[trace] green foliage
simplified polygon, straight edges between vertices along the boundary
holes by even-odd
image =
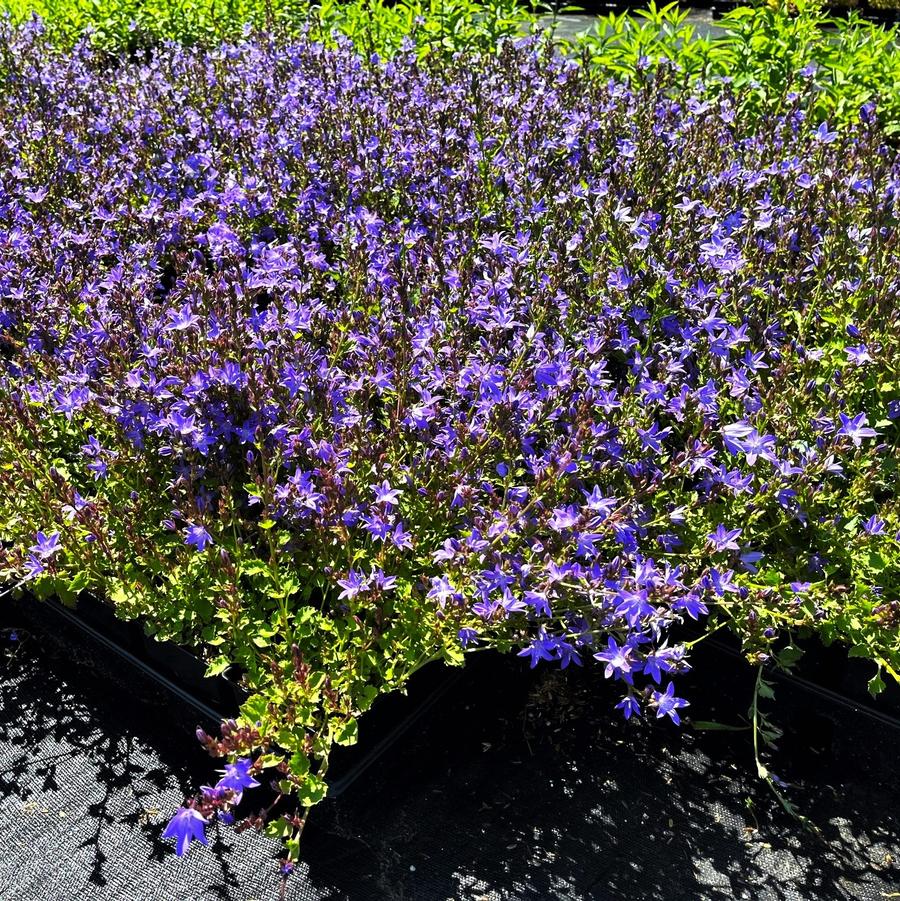
[[[634,16],[627,14],[607,16],[590,32],[573,41],[571,49],[584,54],[592,63],[624,76],[633,75],[639,67],[659,65],[661,61],[672,61],[682,70],[685,81],[727,78],[740,94],[747,109],[760,115],[773,113],[786,92],[799,87],[798,73],[810,65],[821,91],[814,115],[841,123],[853,123],[863,103],[876,101],[887,133],[900,132],[900,50],[895,29],[867,21],[854,10],[844,17],[828,17],[817,2],[786,3],[779,0],[735,9],[716,24],[723,30],[712,38],[699,35],[676,4],[658,7],[654,4]]]
[[[0,0],[0,7],[18,24],[36,15],[43,19],[55,42],[69,47],[86,34],[93,45],[111,52],[136,52],[167,40],[202,45],[240,38],[247,30],[271,32],[289,38],[305,34],[331,44],[338,34],[350,38],[361,49],[387,56],[397,51],[405,37],[414,40],[423,52],[494,49],[502,38],[525,33],[533,27],[537,17],[515,0],[488,0],[478,3],[468,0],[320,0],[143,0]]]

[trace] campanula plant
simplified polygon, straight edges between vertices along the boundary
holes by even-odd
[[[594,658],[618,691],[612,701],[624,716],[684,717],[676,676],[689,666],[677,626],[697,619],[732,626],[754,660],[765,659],[780,636],[811,630],[872,660],[876,678],[900,668],[897,465],[900,371],[893,343],[898,324],[900,166],[867,105],[850,128],[809,120],[818,89],[805,75],[771,118],[747,117],[727,86],[684,88],[678,72],[656,66],[621,84],[535,40],[504,44],[497,55],[460,54],[436,66],[410,48],[388,61],[339,45],[254,39],[205,51],[171,46],[112,68],[87,42],[64,54],[34,26],[1,34],[0,76],[0,571],[41,595],[97,594],[157,635],[193,647],[215,674],[236,666],[249,696],[239,717],[199,740],[226,764],[221,779],[184,804],[165,831],[181,853],[258,782],[275,783],[275,803],[242,823],[284,837],[294,858],[303,817],[283,807],[288,796],[305,809],[323,798],[330,747],[356,741],[358,716],[432,660],[460,664],[466,653],[490,646],[522,655],[524,665],[581,666]]]
[[[587,53],[595,66],[616,77],[630,78],[641,65],[676,64],[684,81],[726,79],[736,88],[745,111],[767,116],[806,72],[819,82],[812,116],[849,125],[863,104],[876,101],[883,129],[892,135],[900,131],[900,47],[897,28],[873,23],[853,9],[838,18],[829,14],[819,0],[756,0],[736,7],[717,21],[713,34],[699,33],[688,19],[688,10],[675,3],[650,3],[644,8],[599,18],[595,26],[574,40],[557,39],[557,46],[566,53]],[[54,43],[68,47],[83,38],[100,50],[138,54],[167,40],[205,46],[241,39],[247,29],[262,30],[293,39],[303,36],[330,44],[338,34],[350,38],[362,54],[394,55],[406,38],[414,41],[420,55],[448,55],[461,51],[493,51],[501,39],[519,37],[539,28],[553,29],[561,4],[499,0],[230,0],[226,3],[207,0],[0,0],[0,10],[20,25],[36,15],[42,18]],[[879,0],[871,6],[896,5],[896,0]]]

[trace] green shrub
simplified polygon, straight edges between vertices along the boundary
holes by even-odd
[[[886,132],[900,132],[900,52],[896,29],[869,22],[853,10],[846,17],[829,17],[816,2],[796,4],[782,2],[741,7],[729,13],[719,23],[723,32],[713,37],[699,36],[676,4],[650,8],[633,16],[615,14],[601,20],[595,29],[572,42],[572,49],[585,53],[592,63],[623,76],[633,75],[640,65],[656,65],[661,60],[672,60],[683,70],[684,80],[729,80],[733,89],[742,94],[744,106],[761,114],[775,112],[782,98],[793,88],[799,87],[798,76],[809,66],[821,91],[812,115],[842,123],[854,122],[862,105],[875,100]]]
[[[537,17],[514,0],[488,0],[479,4],[470,0],[325,0],[315,3],[302,0],[111,0],[0,0],[0,10],[5,10],[15,23],[23,23],[35,14],[44,21],[53,41],[69,47],[86,34],[94,46],[112,52],[133,52],[169,40],[187,44],[212,45],[220,41],[239,39],[246,30],[274,32],[288,38],[305,35],[331,43],[335,35],[348,36],[360,49],[388,56],[398,50],[404,38],[412,37],[425,53],[437,49],[448,51],[494,49],[502,38],[524,33],[531,28]]]

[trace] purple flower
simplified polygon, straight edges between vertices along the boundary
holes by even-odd
[[[746,455],[747,463],[752,466],[760,458],[774,463],[777,459],[774,452],[775,442],[774,436],[768,435],[759,435],[755,430],[742,441],[736,442],[739,449]]]
[[[815,133],[815,139],[822,143],[831,143],[836,140],[838,136],[837,132],[830,131],[826,122],[822,122],[819,126]]]
[[[715,551],[736,550],[740,549],[736,539],[741,535],[742,529],[727,530],[724,525],[719,524],[715,531],[706,536],[710,545]]]
[[[357,596],[367,585],[367,580],[364,574],[360,571],[351,569],[346,578],[337,580],[338,585],[343,589],[339,596],[339,600],[348,600]]]
[[[579,516],[579,510],[573,505],[571,506],[563,507],[553,510],[552,515],[548,523],[549,527],[555,531],[560,532],[571,528],[578,522]]]
[[[380,503],[390,507],[395,506],[399,503],[399,499],[400,489],[393,489],[386,480],[379,485],[375,486],[372,489],[375,494],[376,503]]]
[[[395,547],[403,549],[411,549],[413,546],[413,534],[405,530],[403,523],[398,521],[395,525],[390,537],[390,541]]]
[[[168,314],[169,322],[166,326],[166,330],[173,331],[184,331],[193,329],[198,325],[200,321],[199,317],[194,314],[190,304],[184,304],[179,310],[171,310]]]
[[[554,660],[552,652],[556,647],[556,639],[548,636],[542,631],[527,647],[518,652],[518,656],[523,657],[530,657],[530,667],[535,668],[540,660]]]
[[[848,359],[848,361],[856,365],[862,365],[869,362],[872,362],[872,358],[865,344],[855,346],[849,346],[845,348]]]
[[[710,585],[717,597],[723,597],[728,593],[738,593],[740,588],[733,582],[734,570],[721,571],[716,568],[710,568],[708,575],[709,586]]]
[[[42,531],[36,532],[36,543],[28,549],[40,560],[47,560],[59,552],[62,548],[60,544],[60,533],[57,532],[47,535]]]
[[[432,579],[432,585],[427,596],[432,599],[436,600],[440,607],[443,609],[448,601],[457,598],[457,593],[447,576],[434,576]]]
[[[692,592],[674,601],[672,606],[675,611],[684,610],[693,620],[698,620],[699,616],[708,614],[708,610],[702,599],[699,595]]]
[[[610,514],[615,508],[618,502],[615,497],[604,497],[599,487],[595,485],[590,494],[585,493],[585,503],[589,510],[596,513],[601,514],[604,518]]]
[[[375,568],[370,575],[370,584],[377,590],[384,592],[393,590],[397,585],[397,576],[388,576],[381,568]]]
[[[165,839],[175,839],[177,856],[183,856],[189,848],[191,841],[195,840],[206,846],[207,844],[204,827],[208,821],[195,809],[190,807],[182,807],[175,814],[169,822],[161,837]]]
[[[478,636],[478,632],[472,628],[464,627],[458,631],[458,638],[464,649],[472,645],[476,645],[479,643]]]
[[[607,649],[593,654],[595,659],[606,663],[605,672],[605,678],[621,679],[629,684],[633,684],[632,673],[637,665],[632,656],[631,648],[624,646],[620,646],[613,636],[609,636],[607,644]]]
[[[670,673],[679,668],[683,670],[691,669],[684,661],[684,648],[680,646],[676,648],[661,648],[648,654],[644,660],[643,672],[651,677],[658,685],[661,681],[663,672]]]
[[[630,693],[615,705],[615,709],[622,710],[624,718],[628,720],[634,715],[640,716],[641,712],[640,704],[633,694]]]
[[[195,525],[190,525],[186,531],[185,540],[185,544],[192,546],[198,551],[203,551],[208,546],[213,543],[213,539],[207,530],[201,526]]]
[[[884,520],[875,515],[873,515],[863,523],[863,527],[866,533],[872,536],[876,536],[884,534],[886,528],[886,524]]]
[[[259,783],[248,773],[254,762],[249,759],[238,759],[224,767],[224,774],[216,785],[216,789],[227,789],[240,794],[247,788],[259,787]]]
[[[563,387],[569,383],[569,371],[567,365],[556,362],[549,362],[538,365],[535,369],[535,379],[538,385],[549,388]]]
[[[687,700],[674,696],[674,683],[669,682],[664,692],[654,691],[652,694],[652,702],[657,710],[657,719],[667,714],[675,724],[680,724],[681,721],[677,710],[689,705]]]
[[[863,439],[869,437],[877,437],[877,432],[872,428],[867,426],[867,417],[865,413],[860,413],[852,418],[843,413],[839,414],[841,424],[837,434],[849,437],[855,446],[859,447]]]
[[[758,573],[758,568],[757,564],[763,559],[764,555],[762,552],[745,550],[741,553],[739,558],[742,564],[747,571],[753,574]]]

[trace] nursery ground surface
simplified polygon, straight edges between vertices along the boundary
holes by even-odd
[[[478,656],[437,705],[337,799],[318,807],[304,837],[303,864],[288,886],[288,899],[714,899],[885,899],[900,889],[900,819],[895,764],[900,735],[895,726],[794,684],[778,683],[776,718],[787,731],[771,767],[797,785],[790,795],[821,830],[821,840],[803,832],[754,777],[749,733],[682,729],[646,722],[625,724],[609,712],[615,699],[597,666],[574,672],[524,669],[522,661]],[[275,844],[254,835],[211,828],[209,849],[196,847],[181,861],[158,836],[180,800],[213,775],[210,763],[193,736],[197,713],[36,606],[5,608],[0,648],[0,899],[266,900],[279,897]],[[708,647],[683,683],[695,719],[738,723],[749,702],[753,674],[742,663]]]

